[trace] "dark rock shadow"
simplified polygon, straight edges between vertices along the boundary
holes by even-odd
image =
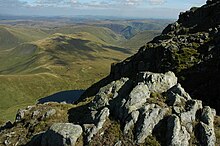
[[[0,132],[6,129],[9,129],[13,127],[15,125],[9,121],[2,126],[0,124]]]
[[[92,116],[92,112],[93,112],[95,111],[91,111],[89,108],[90,103],[83,105],[73,108],[69,109],[68,112],[68,120],[70,123],[79,124],[77,125],[82,125],[86,123],[87,124],[93,124],[95,122]],[[96,112],[95,114],[97,114]]]
[[[40,133],[36,135],[32,137],[32,139],[25,145],[28,146],[41,146],[42,137],[44,133]]]
[[[69,103],[73,103],[77,101],[84,92],[84,90],[71,90],[69,91],[65,91],[59,92],[49,96],[42,98],[38,100],[38,104],[41,104],[49,102],[56,102],[60,103],[64,102]]]

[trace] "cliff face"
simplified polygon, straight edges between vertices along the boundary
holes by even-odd
[[[88,89],[84,96],[90,96],[97,92],[97,89],[101,86],[106,84],[113,80],[123,77],[129,77],[131,78],[139,72],[144,71],[158,72],[163,73],[167,71],[173,71],[179,79],[179,81],[192,97],[203,100],[208,105],[216,109],[218,114],[220,111],[220,107],[218,106],[220,103],[220,75],[219,77],[220,69],[220,20],[219,16],[220,12],[220,2],[217,0],[209,1],[201,8],[191,8],[190,10],[180,14],[179,19],[174,23],[167,26],[161,35],[155,38],[140,49],[139,52],[120,63],[112,65],[111,74],[105,79]]]

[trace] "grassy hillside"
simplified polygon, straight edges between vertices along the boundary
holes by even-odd
[[[5,26],[1,26],[0,24],[0,50],[2,50],[9,49],[18,45],[22,43],[27,42],[33,41],[44,38],[47,36],[48,36],[48,34],[41,30],[36,28],[25,28],[19,27]]]
[[[85,32],[90,34],[97,38],[101,41],[107,43],[117,45],[120,41],[124,41],[125,39],[120,35],[114,32],[110,29],[105,27],[101,27],[84,25],[78,25],[76,26],[72,26],[60,27],[56,29],[51,30],[49,33],[53,34],[54,33],[60,33],[67,34],[80,33]]]
[[[31,24],[26,26],[19,21],[19,25],[12,26],[8,25],[0,26],[0,109],[0,122],[13,118],[18,108],[22,108],[35,103],[39,99],[61,91],[70,90],[85,89],[102,78],[109,74],[111,63],[122,60],[129,56],[141,46],[154,37],[159,31],[155,30],[142,32],[143,30],[148,29],[144,22],[140,24],[135,21],[106,21],[93,22],[86,24],[70,24],[58,26],[42,26],[42,27]],[[125,35],[121,31],[130,25],[136,31],[131,39],[126,39]]]
[[[110,45],[106,43],[101,43],[97,37],[87,33],[69,34],[70,35],[59,34],[55,34],[42,40],[30,43],[25,43],[18,46],[13,49],[4,57],[0,58],[1,63],[0,68],[0,88],[0,108],[2,120],[11,119],[14,115],[17,109],[24,106],[35,103],[37,99],[47,96],[59,91],[75,89],[84,89],[109,73],[109,67],[112,62],[118,61],[130,55],[129,51],[125,49]]]
[[[149,30],[156,30],[154,31],[160,30],[162,31],[164,27],[166,27],[170,22],[171,24],[172,20],[150,19],[148,20],[127,20],[109,21],[101,21],[98,23],[93,24],[96,26],[106,27],[117,33],[122,35],[123,36],[127,39],[130,39],[136,35],[144,31]]]
[[[148,42],[152,40],[152,38],[153,38],[159,35],[162,32],[159,30],[146,30],[144,31],[139,33],[132,37],[132,38],[121,43],[120,45],[126,48],[129,48],[132,49],[135,53],[138,49],[139,48]]]

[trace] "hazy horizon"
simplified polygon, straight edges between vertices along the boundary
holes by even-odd
[[[83,15],[98,16],[107,16],[120,17],[155,18],[176,19],[179,13],[187,10],[191,7],[198,6],[205,4],[206,0],[183,0],[179,1],[175,0],[6,0],[0,0],[0,15],[5,15],[28,16],[77,16]]]

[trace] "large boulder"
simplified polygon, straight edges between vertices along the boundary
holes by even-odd
[[[125,106],[128,111],[128,113],[129,113],[140,108],[145,102],[146,104],[146,99],[149,98],[150,98],[150,94],[148,86],[143,83],[140,83],[134,88],[133,89],[129,95],[129,96],[125,105]]]
[[[159,122],[161,120],[162,120],[168,111],[170,109],[166,108],[162,108],[156,105],[152,104],[151,104],[143,107],[143,112],[139,119],[137,123],[136,136],[137,143],[144,143],[146,138],[150,135],[151,135],[154,128]]]
[[[166,72],[165,74],[161,73],[144,72],[143,72],[139,74],[138,81],[144,81],[144,82],[148,87],[150,92],[161,93],[165,92],[166,91],[172,87],[177,84],[177,78],[173,72]]]
[[[193,124],[196,120],[196,115],[197,117],[198,113],[202,108],[202,101],[198,100],[188,100],[186,104],[185,112],[180,113],[180,117],[182,124],[186,126],[187,130],[191,132],[193,131]]]
[[[127,78],[121,78],[120,80],[114,81],[107,85],[101,88],[97,94],[96,93],[95,98],[90,107],[92,110],[96,110],[100,108],[102,108],[108,105],[109,105],[109,101],[112,100],[118,96],[118,94],[119,90],[130,80]]]
[[[72,124],[73,123],[54,123],[50,128],[49,130],[45,132],[42,137],[41,146],[74,146],[76,143],[77,139],[81,136],[83,131],[82,130],[81,126]]]

